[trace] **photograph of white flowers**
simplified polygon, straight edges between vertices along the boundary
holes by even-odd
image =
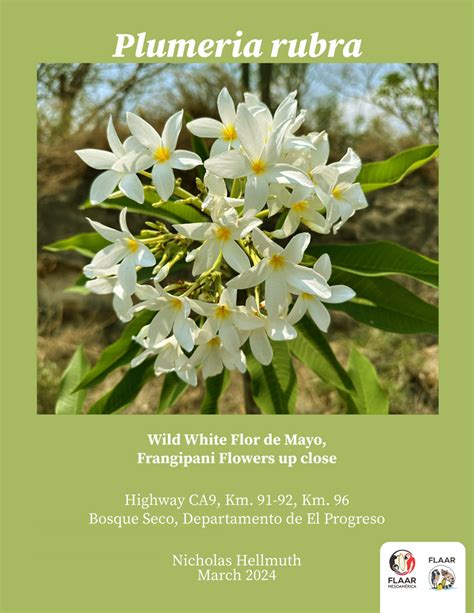
[[[438,67],[434,64],[44,64],[38,66],[38,299],[38,412],[62,414],[390,414],[437,413],[438,157]]]

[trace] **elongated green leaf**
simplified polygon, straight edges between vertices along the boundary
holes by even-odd
[[[90,233],[85,233],[77,234],[44,246],[44,249],[52,252],[65,251],[75,251],[87,257],[92,257],[100,250],[107,246],[109,242],[95,232]]]
[[[146,382],[154,376],[153,365],[154,359],[152,358],[145,361],[137,367],[129,369],[119,383],[110,391],[103,396],[90,407],[88,414],[109,414],[121,410],[130,404],[136,397]]]
[[[349,393],[354,393],[355,390],[350,377],[337,359],[330,346],[325,336],[308,316],[304,316],[296,326],[298,333],[297,338],[289,342],[289,346],[290,350],[301,362],[307,366],[326,383],[339,389]]]
[[[255,359],[249,350],[246,351],[247,359],[247,366],[251,379],[252,394],[256,404],[263,412],[274,414],[286,414],[294,412],[297,398],[297,381],[287,342],[271,342],[273,351],[273,360],[268,366],[264,366]]]
[[[64,372],[60,382],[58,396],[55,408],[55,413],[64,415],[67,414],[81,414],[83,405],[87,392],[86,390],[76,391],[76,388],[89,367],[89,362],[85,353],[82,344],[76,350],[72,358]]]
[[[438,265],[436,261],[391,242],[381,241],[362,244],[353,244],[311,245],[306,252],[309,258],[305,258],[305,263],[310,263],[324,253],[329,254],[333,266],[356,274],[370,276],[403,275],[408,276],[433,286],[438,286]]]
[[[82,389],[91,387],[98,384],[106,378],[108,374],[119,367],[129,363],[134,356],[139,352],[140,345],[132,340],[132,336],[135,336],[139,332],[141,328],[149,323],[154,314],[152,311],[143,311],[137,315],[125,328],[120,338],[103,351],[96,365],[86,373],[78,385],[77,389]]]
[[[360,413],[373,414],[387,414],[389,409],[387,392],[380,385],[375,368],[369,359],[362,354],[353,346],[350,355],[348,367],[348,371],[351,378],[357,391],[357,397],[355,401],[358,407]]]
[[[227,387],[230,379],[229,372],[225,369],[223,369],[222,373],[212,377],[208,377],[205,382],[205,393],[201,407],[201,414],[217,414],[218,412],[219,399]]]
[[[438,156],[439,150],[438,145],[423,145],[403,151],[384,161],[369,163],[363,165],[357,179],[366,193],[393,185],[397,184],[405,177]]]
[[[344,311],[356,320],[365,324],[391,332],[406,334],[415,333],[424,333],[437,334],[438,326],[438,308],[422,300],[408,290],[392,280],[381,277],[365,277],[345,271],[334,269],[331,279],[331,284],[346,284],[355,290],[356,296],[352,301],[340,304],[333,304],[327,305],[332,309]]]
[[[188,387],[189,386],[174,373],[170,372],[164,376],[163,385],[159,401],[158,408],[159,413],[163,412],[172,406]]]

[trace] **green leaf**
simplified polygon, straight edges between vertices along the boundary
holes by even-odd
[[[126,407],[134,400],[146,382],[154,376],[153,364],[155,359],[150,358],[134,368],[130,368],[118,384],[110,391],[103,396],[90,407],[88,414],[110,414]]]
[[[406,334],[424,333],[437,334],[438,328],[438,308],[422,300],[408,290],[392,280],[381,277],[365,277],[344,271],[335,269],[331,277],[331,284],[346,284],[356,292],[356,297],[351,301],[339,304],[332,304],[326,305],[333,309],[343,311],[359,322],[391,332]]]
[[[286,414],[293,413],[295,409],[297,396],[297,381],[287,342],[283,341],[271,342],[273,353],[273,361],[266,367],[257,361],[249,350],[247,350],[247,366],[251,381],[252,394],[256,404],[263,412],[274,414]]]
[[[311,245],[305,253],[313,258],[306,258],[305,262],[311,263],[324,253],[328,254],[334,267],[360,275],[371,276],[400,275],[408,276],[430,285],[438,287],[438,262],[391,242],[380,241],[363,244],[347,244]]]
[[[201,407],[201,414],[218,414],[218,407],[219,399],[229,384],[230,376],[226,368],[221,373],[212,377],[208,377],[205,381],[205,393]]]
[[[375,368],[369,359],[362,354],[353,346],[351,352],[348,366],[348,370],[357,391],[357,396],[356,403],[360,413],[373,414],[388,414],[389,409],[387,392],[380,385]]]
[[[92,205],[88,199],[79,209],[84,210],[98,207],[106,209],[115,209],[120,210],[125,207],[127,207],[128,212],[154,217],[170,223],[196,223],[209,220],[209,218],[190,204],[186,204],[179,201],[166,201],[156,206],[160,199],[156,192],[153,188],[147,186],[145,189],[145,200],[143,204],[137,203],[123,196],[110,198],[97,205]]]
[[[363,165],[357,179],[365,193],[394,185],[403,180],[406,176],[437,157],[439,153],[439,146],[434,144],[432,145],[423,145],[403,151],[384,161],[369,163]]]
[[[170,372],[165,375],[158,406],[158,411],[159,413],[163,412],[172,406],[183,393],[187,389],[188,385],[173,372]]]
[[[96,365],[86,373],[78,385],[77,389],[82,389],[94,386],[101,382],[115,369],[129,363],[138,352],[141,346],[132,340],[132,336],[138,334],[142,327],[148,324],[154,315],[152,311],[143,311],[137,315],[125,328],[120,338],[103,351]]]
[[[97,233],[93,232],[94,233],[85,233],[77,234],[44,246],[44,249],[52,252],[65,251],[75,251],[87,257],[92,257],[100,250],[107,246],[110,243],[107,241]]]
[[[308,316],[304,316],[296,326],[298,333],[297,338],[289,342],[289,346],[290,350],[301,362],[307,366],[326,383],[351,394],[355,392],[351,379],[334,354],[325,336]]]
[[[77,386],[89,367],[89,363],[82,344],[76,350],[71,359],[61,378],[55,410],[55,414],[81,414],[83,405],[87,392],[86,390],[75,391]]]

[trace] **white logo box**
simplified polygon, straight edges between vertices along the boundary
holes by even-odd
[[[383,544],[380,550],[380,613],[419,613],[423,612],[436,613],[466,613],[466,555],[464,545],[458,542],[389,542]],[[400,572],[393,571],[389,563],[394,554],[399,554],[395,556],[394,565]],[[410,570],[413,562],[409,563],[411,556],[415,559],[414,568]],[[396,565],[400,561],[400,568]],[[411,555],[402,552],[409,552]]]

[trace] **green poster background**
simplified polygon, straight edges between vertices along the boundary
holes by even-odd
[[[2,611],[263,611],[374,612],[378,610],[379,548],[384,541],[462,541],[468,552],[468,577],[472,577],[472,370],[472,83],[471,2],[403,0],[381,2],[239,1],[166,2],[85,0],[40,1],[11,0],[2,2],[1,229],[2,525]],[[64,418],[36,415],[35,397],[36,243],[36,178],[35,75],[37,62],[111,62],[116,32],[147,32],[155,38],[232,38],[238,28],[255,38],[303,38],[317,30],[326,38],[363,38],[363,62],[440,62],[441,172],[440,192],[441,266],[441,392],[439,416],[347,416],[243,417],[159,416]],[[308,491],[320,495],[347,494],[352,498],[351,514],[386,514],[386,525],[368,529],[339,527],[180,528],[93,529],[86,524],[87,512],[123,513],[123,492],[156,492],[185,494],[195,491],[246,494]],[[146,448],[145,433],[158,431],[322,434],[328,442],[328,450],[339,455],[339,464],[329,467],[193,467],[182,471],[135,465],[135,452]],[[236,552],[297,553],[304,559],[302,568],[282,570],[277,583],[197,583],[192,570],[171,568],[170,552],[231,554]],[[472,611],[472,586],[468,584],[468,611]]]

